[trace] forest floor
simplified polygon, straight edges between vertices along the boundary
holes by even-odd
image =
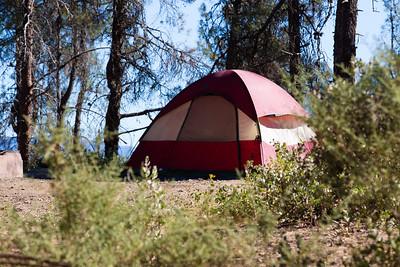
[[[299,224],[293,226],[279,227],[272,235],[268,242],[260,241],[257,255],[261,267],[264,261],[278,257],[278,245],[284,236],[290,243],[294,247],[296,243],[296,235],[300,236],[304,240],[318,240],[320,245],[315,250],[316,253],[324,253],[328,258],[327,266],[342,266],[344,261],[350,257],[352,249],[364,245],[367,240],[367,230],[361,226],[337,224],[333,224],[329,226],[312,226],[305,224]],[[48,179],[20,178],[0,178],[0,209],[5,206],[12,206],[21,214],[29,216],[39,217],[52,209],[53,202],[53,197],[51,193],[52,184],[52,180]],[[210,188],[210,181],[202,179],[190,179],[178,181],[162,181],[161,185],[165,190],[168,203],[172,205],[192,205],[194,200],[193,194],[197,192],[203,192]],[[230,185],[239,185],[243,182],[237,180],[229,180],[215,181],[215,186]],[[135,190],[134,183],[126,183],[126,190]]]

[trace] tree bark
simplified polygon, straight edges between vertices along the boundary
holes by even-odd
[[[338,0],[337,5],[335,25],[334,44],[334,73],[336,77],[340,77],[349,81],[352,82],[354,81],[353,68],[353,59],[356,55],[356,46],[355,41],[356,37],[357,15],[357,0]]]
[[[300,30],[300,11],[299,0],[288,0],[288,20],[289,50],[290,54],[289,63],[289,67],[290,75],[293,82],[298,74],[299,74],[300,70],[301,61],[300,54],[301,53],[300,48],[301,35]]]
[[[57,70],[55,74],[55,86],[57,105],[57,125],[59,126],[61,123],[61,119],[59,113],[59,108],[61,101],[62,96],[61,85],[61,73],[60,75],[61,70],[60,66],[62,53],[61,52],[61,41],[62,19],[62,15],[60,9],[60,7],[58,7],[58,12],[57,18],[55,22],[56,34],[56,43],[57,41],[56,50],[56,66]]]
[[[81,118],[83,104],[86,91],[86,84],[83,84],[82,82],[81,87],[78,96],[77,101],[75,107],[75,119],[74,123],[73,134],[76,141],[78,139],[80,134]]]
[[[62,95],[59,105],[57,109],[57,124],[58,128],[63,126],[63,121],[66,108],[68,102],[73,90],[76,76],[76,60],[74,60],[71,67],[69,78],[69,82],[65,92]]]
[[[74,59],[71,63],[71,67],[69,75],[69,79],[67,87],[63,93],[61,90],[59,82],[58,85],[58,92],[57,121],[57,127],[62,127],[64,123],[63,123],[65,111],[73,90],[76,77],[76,71],[78,60]],[[72,40],[73,54],[74,56],[78,54],[78,40],[77,27],[73,21],[72,28]],[[57,20],[59,24],[58,33],[59,35],[61,32],[62,22],[62,18],[60,12]],[[74,15],[76,12],[76,8],[75,3],[73,0],[71,3],[71,11]],[[61,45],[59,42],[58,46],[58,50],[61,51]],[[60,68],[60,58],[59,58],[57,67]],[[59,78],[59,74],[57,74],[58,80]],[[56,72],[59,73],[60,69]]]
[[[82,110],[86,92],[88,89],[88,59],[86,55],[80,62],[81,66],[80,73],[80,89],[75,107],[75,118],[73,131],[74,139],[75,144],[79,139],[80,135],[81,119]],[[81,29],[79,39],[79,48],[80,52],[87,50],[87,32],[83,25],[80,25]],[[82,11],[85,15],[86,11],[86,5],[84,0],[82,3]]]
[[[23,22],[21,26],[16,29],[16,71],[17,91],[13,109],[17,121],[14,130],[17,134],[18,148],[21,154],[25,172],[29,166],[30,144],[32,131],[31,122],[32,109],[33,91],[33,53],[32,49],[33,45],[33,35],[32,16],[34,5],[33,0],[24,0],[22,5],[23,11]]]
[[[113,5],[112,39],[110,55],[106,70],[107,84],[110,91],[109,97],[109,101],[106,114],[105,125],[105,136],[104,140],[105,146],[105,155],[107,159],[111,159],[113,156],[118,154],[118,145],[119,139],[118,134],[120,123],[120,108],[122,93],[122,84],[123,70],[121,60],[122,46],[124,41],[126,2],[126,0],[114,0]]]
[[[239,22],[240,24],[239,15],[240,17],[241,0],[234,0],[232,6],[233,4],[233,7],[232,14],[226,14],[227,17],[231,16],[231,20],[227,47],[226,56],[226,69],[234,69],[239,68],[239,65],[237,61],[238,57],[239,41],[239,37],[240,27]]]

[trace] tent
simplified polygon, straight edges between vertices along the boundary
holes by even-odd
[[[207,76],[191,84],[170,101],[160,112],[141,138],[137,147],[128,162],[128,166],[138,169],[145,157],[149,156],[151,162],[159,168],[175,170],[233,170],[237,168],[242,169],[248,160],[252,160],[256,164],[265,163],[275,156],[274,143],[286,143],[289,147],[304,142],[309,145],[315,134],[303,121],[307,114],[300,104],[283,89],[271,81],[261,76],[251,72],[240,70],[223,70]]]

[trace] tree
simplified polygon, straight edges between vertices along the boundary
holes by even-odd
[[[281,51],[287,40],[287,36],[284,31],[284,25],[286,20],[286,16],[284,8],[285,0],[274,1],[268,0],[259,1],[249,0],[225,0],[219,1],[208,10],[204,4],[201,9],[202,17],[200,24],[201,47],[206,56],[211,60],[212,64],[210,72],[221,69],[227,69],[238,68],[253,71],[268,77],[275,81],[280,81],[280,67],[287,62],[288,54]]]
[[[289,71],[293,81],[299,73],[299,68],[301,65],[301,46],[300,48],[301,43],[300,20],[300,4],[298,0],[294,0],[292,1],[288,1],[288,25],[289,47],[289,51],[290,55],[289,62]]]
[[[215,3],[209,10],[203,4],[202,9],[202,18],[200,25],[201,48],[212,63],[211,72],[221,69],[238,68],[256,72],[282,85],[282,73],[286,72],[292,76],[292,80],[298,74],[301,67],[305,65],[311,69],[320,68],[324,59],[320,46],[320,39],[323,29],[332,13],[332,3],[327,1],[275,0],[264,0],[260,1],[248,0],[226,0]]]
[[[109,98],[108,108],[107,108],[105,129],[107,135],[104,141],[105,145],[105,154],[107,158],[111,158],[113,155],[118,153],[118,133],[120,122],[120,109],[122,93],[122,80],[123,76],[122,57],[122,47],[124,42],[126,29],[128,25],[127,20],[128,20],[127,13],[129,12],[127,0],[113,0],[113,11],[112,32],[110,56],[108,61],[106,70],[107,80],[107,84],[110,91]],[[135,9],[140,7],[134,6]],[[139,10],[135,10],[136,13]]]
[[[185,76],[185,79],[198,76],[205,68],[195,50],[188,48],[181,49],[174,45],[161,30],[146,24],[143,1],[127,0],[104,1],[96,0],[58,0],[52,1],[0,0],[0,69],[11,77],[2,81],[0,88],[0,135],[8,134],[9,125],[12,125],[18,137],[26,166],[28,165],[30,142],[39,131],[47,131],[47,125],[71,127],[77,142],[84,135],[80,133],[85,116],[91,127],[85,127],[86,133],[92,131],[99,134],[99,127],[112,135],[106,135],[105,144],[108,157],[117,152],[120,120],[148,112],[123,113],[127,104],[131,105],[139,99],[146,99],[155,95],[164,101],[173,95],[179,89],[178,85],[171,87],[171,81]],[[173,0],[161,1],[163,19],[174,26],[180,26],[180,16],[177,1]],[[100,49],[111,49],[106,71],[102,71],[103,62],[96,52]],[[32,3],[32,12],[28,17],[24,3]],[[110,9],[111,4],[115,7],[123,6],[119,11]],[[111,47],[103,47],[106,41],[110,41]],[[113,16],[112,12],[123,15]],[[93,127],[93,123],[98,123],[98,127]],[[150,107],[151,112],[158,110]],[[108,106],[104,113],[104,105]],[[75,114],[68,112],[75,110]]]
[[[73,91],[76,78],[76,73],[77,65],[79,61],[77,59],[73,59],[71,63],[69,74],[68,83],[66,89],[62,90],[60,83],[60,74],[61,44],[61,37],[62,23],[63,19],[60,10],[58,10],[57,27],[57,70],[56,74],[57,106],[57,126],[59,127],[63,126],[64,115],[67,107],[67,105]],[[72,55],[76,55],[78,52],[78,31],[76,23],[71,23],[71,36],[72,50]],[[72,0],[70,6],[69,12],[71,12],[73,16],[77,15],[75,2],[76,1]]]
[[[16,83],[17,91],[12,110],[16,118],[16,122],[13,126],[17,136],[19,150],[24,163],[24,170],[27,170],[29,164],[29,160],[32,125],[31,118],[32,112],[33,90],[34,81],[33,70],[33,21],[34,4],[33,0],[23,0],[21,8],[22,11],[20,20],[22,23],[16,25],[15,34],[16,41],[15,42],[16,51],[15,56],[15,63]]]
[[[165,36],[161,30],[151,27],[146,23],[143,3],[139,1],[127,0],[113,0],[113,12],[110,54],[106,69],[107,83],[109,89],[107,110],[105,120],[105,156],[109,159],[118,153],[119,129],[121,119],[148,113],[149,112],[137,112],[130,114],[121,114],[121,107],[124,101],[132,103],[139,98],[143,99],[156,92],[160,98],[171,95],[171,88],[165,85],[172,80],[186,75],[191,76],[197,75],[204,65],[190,49],[185,50],[175,47]],[[180,17],[174,1],[162,1],[163,7],[168,16],[173,16],[175,23]],[[167,88],[167,93],[163,92]],[[155,111],[160,109],[150,109]],[[172,12],[168,12],[170,8]]]
[[[400,1],[398,0],[384,0],[384,2],[385,8],[388,14],[386,22],[389,24],[384,26],[389,27],[390,35],[390,48],[393,53],[395,53],[400,54]]]
[[[75,113],[74,126],[73,130],[74,140],[77,141],[80,135],[81,122],[82,112],[85,96],[88,90],[88,86],[89,80],[88,82],[89,64],[88,58],[85,54],[82,58],[79,70],[81,83],[80,84],[80,88],[75,106]],[[87,42],[88,36],[86,28],[81,27],[79,40],[79,51],[87,51]],[[83,5],[84,12],[87,6]]]
[[[357,0],[338,0],[337,2],[336,17],[335,22],[334,45],[334,73],[336,77],[340,77],[347,80],[352,82],[354,78],[352,72],[354,67],[353,64],[353,60],[356,55],[356,37],[357,15]]]

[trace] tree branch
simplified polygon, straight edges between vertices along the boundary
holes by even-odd
[[[130,113],[121,114],[120,117],[121,119],[126,118],[139,116],[146,115],[152,112],[156,112],[162,110],[163,107],[158,107],[160,108],[149,109],[142,111],[138,112]]]
[[[76,59],[81,56],[88,53],[98,50],[106,49],[110,49],[110,47],[97,47],[99,48],[95,48],[84,51],[79,53],[75,55],[65,62],[59,66],[59,67],[49,71],[39,78],[37,79],[35,83],[37,84],[38,83],[50,75],[57,71],[62,69],[68,65],[68,64]]]
[[[149,126],[144,126],[146,127],[143,127],[135,129],[122,132],[118,133],[118,135],[121,135],[130,133],[138,131],[147,129]]]
[[[262,26],[256,33],[255,35],[257,39],[263,32],[264,32],[271,23],[276,14],[280,9],[286,1],[287,0],[280,0],[272,10],[270,14]]]

